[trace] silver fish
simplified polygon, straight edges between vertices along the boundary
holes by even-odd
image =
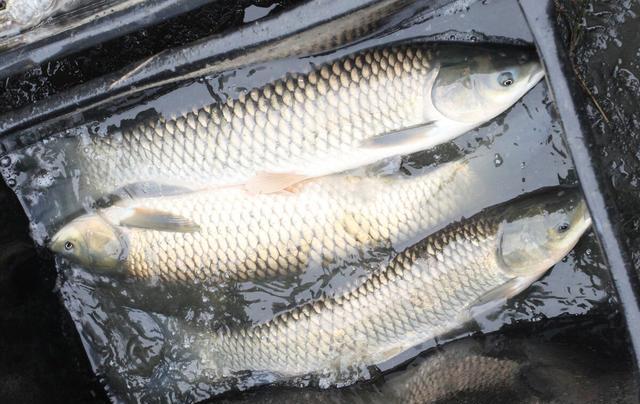
[[[253,193],[266,193],[281,190],[307,178],[322,176],[366,165],[385,158],[426,149],[449,140],[497,116],[515,103],[543,77],[543,70],[533,50],[521,47],[449,44],[414,44],[393,46],[363,51],[323,65],[307,74],[290,74],[270,84],[241,93],[238,98],[210,105],[180,116],[143,119],[107,137],[95,136],[83,137],[77,149],[83,192],[95,196],[110,194],[133,183],[160,183],[198,189],[206,187],[244,184]]]
[[[441,165],[430,172],[417,176],[359,177],[344,175],[329,176],[298,185],[289,192],[254,195],[235,187],[168,196],[132,199],[73,220],[55,234],[49,246],[52,250],[90,269],[113,273],[123,273],[136,278],[191,282],[195,281],[248,280],[301,273],[308,268],[353,259],[375,248],[401,248],[425,236],[433,228],[461,215],[460,209],[478,190],[479,180],[464,160]]]
[[[259,325],[220,331],[216,334],[203,337],[201,344],[203,359],[221,378],[245,371],[269,372],[284,377],[317,374],[339,377],[343,372],[383,362],[411,347],[459,326],[468,320],[471,308],[485,305],[519,293],[542,275],[573,248],[591,223],[585,204],[579,191],[554,191],[527,197],[483,212],[470,219],[451,225],[401,253],[388,266],[372,274],[367,281],[340,297],[323,299],[300,306]]]

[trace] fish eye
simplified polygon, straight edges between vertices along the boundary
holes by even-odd
[[[499,75],[498,80],[499,84],[504,87],[508,87],[514,84],[515,81],[511,72],[504,72]]]
[[[569,223],[563,222],[565,223],[560,224],[557,228],[558,233],[563,233],[567,231],[570,227]]]
[[[74,246],[74,244],[72,242],[68,241],[66,241],[64,245],[64,249],[67,251],[69,251],[73,250]]]

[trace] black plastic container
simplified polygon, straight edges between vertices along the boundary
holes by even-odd
[[[326,0],[316,0],[290,10],[274,18],[245,27],[221,37],[161,53],[126,69],[95,80],[17,112],[0,117],[0,154],[9,151],[47,135],[51,130],[64,128],[82,120],[85,114],[117,98],[124,100],[134,98],[140,94],[152,94],[161,85],[172,84],[184,79],[183,71],[195,71],[190,77],[232,68],[241,64],[245,55],[266,61],[322,47],[327,38],[316,34],[330,29],[332,21],[339,19],[347,20],[356,10],[360,16],[372,15],[393,18],[394,13],[401,13],[408,2],[403,0],[357,0],[334,2]],[[547,71],[547,82],[554,96],[564,129],[566,143],[570,151],[594,220],[594,226],[619,297],[622,312],[626,321],[632,349],[637,363],[640,350],[640,313],[638,305],[638,283],[626,244],[622,242],[617,213],[612,207],[612,190],[608,187],[606,170],[598,166],[590,140],[594,136],[585,112],[585,104],[589,102],[572,76],[567,55],[563,48],[560,29],[556,25],[555,7],[552,1],[520,0],[520,4],[533,34]],[[25,54],[33,56],[15,60],[16,64],[9,63],[0,75],[6,75],[26,66],[28,60],[40,62],[46,58],[61,56],[50,52],[54,42],[37,44]],[[111,34],[95,35],[106,27],[118,26],[122,20],[106,22],[104,26],[86,27],[88,40],[82,46],[89,46],[110,38]],[[308,40],[304,49],[291,49],[288,39],[307,35]],[[139,20],[140,25],[132,25],[132,30],[146,24],[152,24],[169,15],[160,13],[152,14],[153,18]],[[352,20],[354,32],[360,27],[364,35],[369,28],[360,20]],[[425,2],[425,8],[436,8],[450,1]],[[163,2],[148,3],[158,5]]]

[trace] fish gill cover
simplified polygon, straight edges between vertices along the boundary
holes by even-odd
[[[123,108],[4,155],[0,161],[5,182],[14,189],[30,219],[34,240],[58,252],[59,288],[97,374],[102,377],[114,401],[201,400],[220,393],[270,383],[321,386],[346,385],[375,376],[375,366],[384,371],[441,342],[454,330],[490,332],[519,321],[589,313],[612,303],[595,239],[591,233],[548,275],[534,284],[526,297],[516,297],[499,308],[476,314],[474,326],[466,324],[466,306],[509,279],[489,270],[492,253],[474,278],[458,280],[443,312],[429,320],[429,331],[410,325],[389,341],[383,338],[394,317],[373,326],[371,345],[394,348],[375,353],[346,338],[340,344],[357,346],[364,361],[324,364],[325,356],[307,361],[305,355],[339,350],[342,345],[305,339],[295,327],[322,330],[324,316],[337,318],[335,307],[361,304],[369,289],[400,296],[412,285],[416,307],[427,304],[419,290],[431,290],[417,281],[432,265],[423,255],[435,248],[460,263],[479,259],[462,253],[466,241],[493,246],[491,219],[510,209],[483,210],[548,186],[577,184],[546,87],[531,69],[523,42],[532,40],[521,24],[496,24],[501,15],[519,15],[508,1],[457,2],[435,13],[412,8],[377,28],[376,34],[330,51],[255,64],[190,81]],[[523,81],[532,85],[520,89],[520,95],[506,99],[500,89]],[[416,276],[415,283],[399,284],[384,273]],[[314,128],[318,135],[311,144],[294,138]],[[262,350],[259,341],[281,335],[271,350]],[[340,313],[344,325],[366,313]],[[538,271],[517,287],[517,292],[543,274]],[[447,262],[431,270],[446,273],[452,269]],[[516,54],[511,65],[495,61]],[[347,327],[333,338],[351,337]],[[355,95],[372,104],[353,102]],[[365,281],[381,271],[383,278]],[[210,132],[223,134],[209,141]],[[202,186],[215,180],[213,189]]]

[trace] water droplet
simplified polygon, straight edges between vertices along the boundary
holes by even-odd
[[[0,166],[4,167],[8,167],[11,163],[11,159],[9,156],[5,156],[0,159]]]
[[[15,187],[16,185],[17,184],[15,179],[8,179],[7,181],[7,185],[10,187]]]
[[[495,167],[498,167],[502,165],[504,160],[500,154],[496,153],[494,157],[494,163]]]

